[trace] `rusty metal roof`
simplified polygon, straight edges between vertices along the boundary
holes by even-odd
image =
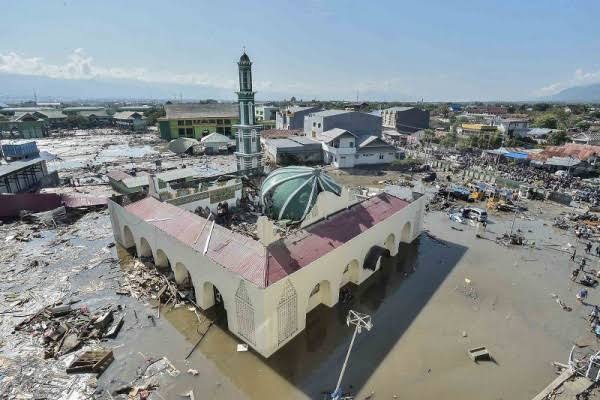
[[[221,226],[215,224],[211,237],[208,250],[206,256],[216,263],[228,269],[260,287],[264,287],[265,259],[265,248],[259,242]],[[161,202],[154,198],[148,197],[125,207],[127,211],[153,225],[167,234],[199,252],[203,253],[212,222],[206,223],[206,219],[170,204]]]
[[[272,284],[301,268],[309,264],[364,232],[407,206],[410,203],[386,193],[382,193],[335,214],[329,218],[309,226],[292,235],[273,243],[268,246],[267,272],[265,286]],[[350,260],[340,260],[345,263]]]
[[[386,193],[382,193],[335,214],[327,219],[316,223],[298,231],[294,234],[271,244],[266,248],[258,241],[215,224],[206,256],[219,265],[229,270],[261,288],[265,288],[314,261],[406,207],[410,203]],[[206,223],[206,219],[170,204],[161,202],[151,197],[149,197],[124,207],[127,211],[201,253],[203,252],[212,222]]]

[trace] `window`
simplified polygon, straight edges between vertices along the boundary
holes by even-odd
[[[316,122],[313,122],[313,127],[316,127]]]
[[[251,138],[251,142],[254,143],[256,142],[256,136],[252,136]]]
[[[225,119],[223,120],[224,124],[231,124],[231,120],[229,119]]]
[[[185,123],[185,125],[192,125],[192,121],[190,120],[186,120]]]
[[[218,119],[217,122],[217,124],[223,124],[223,120],[222,119]]]
[[[207,124],[208,122],[208,120],[204,119],[200,122],[203,124]]]
[[[354,147],[354,142],[352,141],[350,142],[349,143],[349,147],[352,148]]]
[[[321,128],[321,123],[318,123],[318,128]]]
[[[221,134],[224,133],[224,128],[222,127],[217,127],[216,130],[216,132]]]
[[[179,128],[178,131],[178,133],[180,137],[185,136],[185,128]]]
[[[182,120],[178,120],[177,123],[178,126],[182,126],[184,125],[184,121]]]
[[[186,128],[186,136],[190,138],[193,138],[194,136],[194,129],[192,128]]]
[[[379,159],[382,160],[384,159],[384,154],[380,153],[379,155]]]

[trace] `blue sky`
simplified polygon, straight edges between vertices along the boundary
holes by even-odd
[[[69,79],[118,78],[189,85],[199,84],[235,90],[236,62],[244,45],[254,62],[255,85],[262,97],[355,98],[358,90],[362,99],[401,100],[407,99],[444,100],[519,100],[552,93],[569,86],[600,82],[600,1],[555,0],[455,1],[331,1],[323,0],[301,1],[152,1],[0,0],[3,17],[0,26],[0,72],[38,75]]]

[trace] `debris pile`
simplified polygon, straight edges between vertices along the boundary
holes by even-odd
[[[15,326],[14,330],[26,332],[41,339],[44,347],[44,358],[56,358],[77,350],[88,342],[105,338],[112,338],[116,337],[124,322],[124,314],[121,306],[105,306],[90,314],[87,306],[73,307],[74,302],[64,304],[45,307],[34,315]]]

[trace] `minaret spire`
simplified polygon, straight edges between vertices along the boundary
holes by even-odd
[[[239,116],[240,124],[233,127],[236,129],[236,143],[237,147],[236,152],[237,170],[243,170],[260,168],[261,166],[260,125],[255,125],[255,106],[254,97],[255,93],[252,89],[252,63],[243,46],[244,51],[238,62],[239,78],[239,91],[237,91],[239,107]]]

